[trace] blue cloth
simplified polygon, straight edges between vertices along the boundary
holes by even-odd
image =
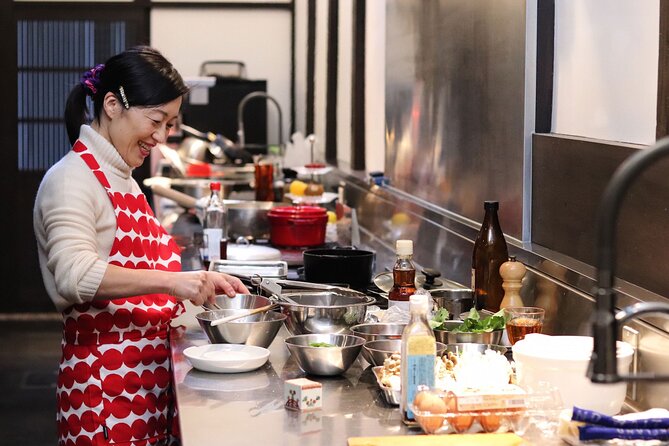
[[[632,440],[669,440],[669,429],[628,429],[589,425],[579,427],[579,441],[598,440],[621,439]]]
[[[669,428],[669,418],[649,418],[634,420],[620,420],[610,416],[593,411],[578,408],[574,407],[572,415],[572,420],[603,426],[628,429],[665,429]]]

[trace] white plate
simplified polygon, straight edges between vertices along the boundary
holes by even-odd
[[[278,249],[268,246],[262,246],[250,244],[247,245],[243,244],[228,244],[227,249],[227,260],[245,261],[254,260],[273,261],[277,261],[281,259],[281,253]]]
[[[316,175],[324,175],[328,173],[333,170],[333,166],[315,167],[300,166],[292,168],[301,176]]]
[[[314,196],[301,195],[301,196],[296,195],[288,193],[284,196],[290,199],[293,204],[318,204],[329,203],[337,198],[337,194],[332,192],[324,192],[323,194]]]
[[[211,345],[195,346],[189,347],[183,351],[184,355],[196,369],[208,372],[219,373],[239,373],[254,370],[262,366],[267,360],[270,354],[269,350],[261,347],[244,345],[230,344],[209,344]]]

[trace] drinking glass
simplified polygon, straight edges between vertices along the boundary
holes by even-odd
[[[270,161],[262,160],[257,160],[255,164],[255,201],[274,201],[274,174],[273,165]]]
[[[538,307],[508,307],[504,309],[507,334],[511,345],[524,338],[527,334],[534,333],[541,333],[545,315],[545,310]]]

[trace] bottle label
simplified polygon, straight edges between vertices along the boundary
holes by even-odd
[[[223,231],[219,228],[211,228],[209,229],[204,229],[206,251],[208,255],[208,260],[211,261],[220,260],[220,244],[222,237]]]
[[[432,354],[407,354],[407,361],[406,398],[407,406],[405,409],[405,418],[409,420],[414,420],[414,413],[410,410],[409,405],[413,403],[415,397],[418,392],[418,387],[422,385],[430,387],[434,387],[434,376],[435,356],[434,351],[435,345],[433,338],[431,341]]]
[[[472,268],[471,271],[471,288],[474,292],[476,290],[475,275],[475,268]]]

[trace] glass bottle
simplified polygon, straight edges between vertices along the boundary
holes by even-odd
[[[393,287],[390,289],[388,303],[389,307],[394,306],[398,306],[406,311],[409,311],[409,298],[416,292],[415,279],[416,270],[412,261],[413,249],[413,242],[410,240],[396,240],[396,251],[397,259],[393,268]]]
[[[210,262],[227,258],[227,211],[223,201],[220,196],[221,182],[210,182],[210,188],[211,194],[205,210],[204,229],[205,246],[203,258],[204,267],[208,269]]]
[[[429,307],[429,294],[418,294],[410,296],[410,321],[402,332],[401,351],[401,396],[400,409],[404,423],[412,423],[415,417],[409,407],[418,392],[419,386],[434,387],[435,379],[434,373],[436,352],[436,343],[434,333],[427,320],[427,315]]]
[[[472,287],[477,309],[485,309],[492,312],[498,312],[504,293],[502,286],[502,279],[498,269],[508,258],[508,252],[505,238],[500,226],[497,212],[500,204],[496,201],[484,201],[485,216],[480,231],[475,241],[472,260]]]

